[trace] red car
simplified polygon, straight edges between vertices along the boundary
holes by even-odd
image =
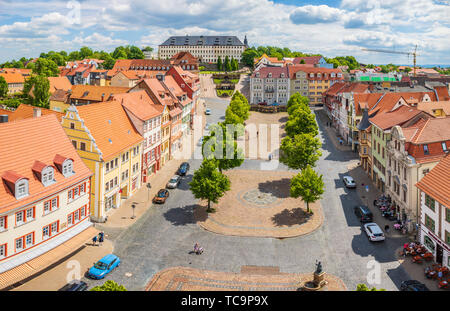
[[[153,203],[158,203],[162,204],[165,203],[166,200],[169,195],[169,191],[166,189],[160,189],[153,199]]]

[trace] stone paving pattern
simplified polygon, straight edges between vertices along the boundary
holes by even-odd
[[[220,199],[218,204],[212,204],[216,211],[212,213],[206,213],[206,203],[194,209],[194,216],[200,226],[205,229],[212,232],[225,235],[284,238],[305,235],[317,229],[323,223],[323,213],[319,202],[309,204],[313,214],[306,213],[306,204],[300,199],[291,198],[289,193],[290,185],[290,180],[295,174],[289,171],[265,171],[231,170],[224,173],[230,178],[232,188]]]
[[[145,291],[298,291],[305,283],[313,280],[313,273],[282,273],[267,275],[263,275],[240,273],[231,273],[203,270],[181,267],[174,267],[162,271],[156,274],[146,287]],[[325,291],[343,291],[347,290],[345,284],[338,278],[329,274],[325,274],[325,280],[328,283],[320,290]]]

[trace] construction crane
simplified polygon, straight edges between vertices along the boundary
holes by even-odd
[[[396,54],[402,54],[410,56],[411,55],[413,56],[413,60],[414,68],[413,66],[414,71],[413,72],[415,78],[416,76],[416,58],[418,54],[417,53],[417,46],[416,44],[414,51],[415,52],[405,52],[390,50],[374,49],[362,48],[362,50],[369,51],[385,53]]]

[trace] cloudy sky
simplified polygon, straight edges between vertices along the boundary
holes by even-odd
[[[293,50],[312,53],[320,53],[328,57],[352,55],[362,62],[380,64],[392,62],[399,64],[412,64],[412,59],[405,55],[388,54],[362,51],[361,47],[407,51],[412,51],[418,44],[418,64],[450,64],[450,0],[273,0],[98,0],[94,1],[24,0],[0,0],[0,61],[39,56],[40,52],[65,50],[69,52],[85,45],[94,49],[110,51],[117,45],[133,44],[141,47],[149,45],[155,48],[171,35],[236,35],[242,40],[246,34],[251,46],[268,45],[287,47]]]

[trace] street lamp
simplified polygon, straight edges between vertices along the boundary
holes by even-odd
[[[135,211],[134,213],[135,209],[135,204],[130,205],[132,206],[133,215],[132,215],[131,219],[134,219],[135,217]]]

